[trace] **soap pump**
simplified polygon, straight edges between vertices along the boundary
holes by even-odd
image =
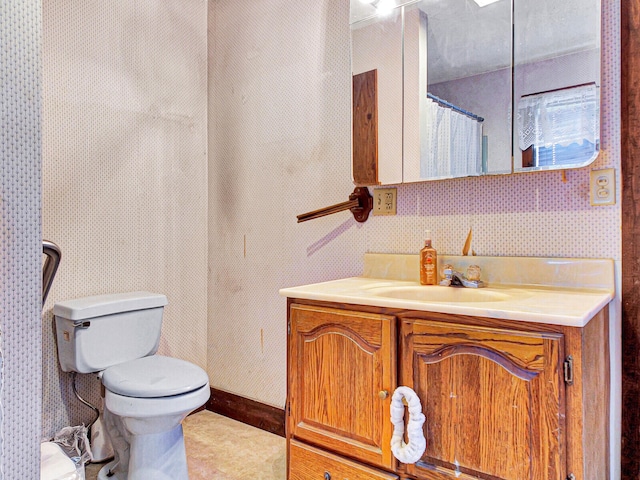
[[[431,233],[428,229],[425,233],[425,246],[420,252],[420,283],[423,285],[438,285],[437,254],[436,250],[432,247],[431,240]]]

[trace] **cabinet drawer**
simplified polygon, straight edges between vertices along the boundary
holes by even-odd
[[[391,480],[398,479],[398,476],[356,463],[352,461],[307,445],[291,439],[289,455],[289,480]]]

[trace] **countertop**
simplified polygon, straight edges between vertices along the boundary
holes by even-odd
[[[492,269],[491,279],[502,278],[506,283],[489,282],[486,288],[474,289],[438,286],[421,286],[416,278],[417,256],[368,254],[365,258],[365,275],[282,289],[279,293],[286,297],[373,306],[513,320],[578,327],[584,327],[589,320],[612,300],[614,295],[613,262],[609,260],[591,259],[539,259],[523,258],[471,257],[441,257],[438,261],[456,264],[473,262],[482,266],[483,272]],[[521,265],[527,265],[529,275],[524,279]]]

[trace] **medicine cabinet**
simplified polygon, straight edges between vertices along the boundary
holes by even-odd
[[[352,0],[350,13],[353,81],[353,180],[358,185],[392,184],[462,177],[584,167],[597,158],[600,141],[600,62],[601,0],[372,0]]]

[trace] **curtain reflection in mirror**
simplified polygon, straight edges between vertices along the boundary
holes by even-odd
[[[483,166],[482,143],[482,130],[483,118],[454,106],[432,95],[428,94],[423,113],[425,119],[423,132],[421,136],[421,156],[420,173],[422,178],[445,178],[481,175]]]
[[[523,153],[523,167],[546,167],[576,163],[594,155],[599,150],[599,113],[598,88],[594,83],[574,87],[524,96],[518,101],[517,120],[519,146]]]

